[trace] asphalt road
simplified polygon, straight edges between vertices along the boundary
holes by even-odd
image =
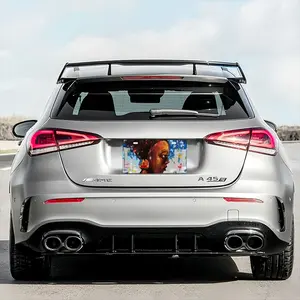
[[[8,186],[9,168],[11,158],[0,157],[0,299],[7,300],[32,300],[36,299],[51,300],[77,299],[84,300],[103,299],[107,300],[122,299],[162,299],[166,300],[173,299],[227,299],[284,300],[300,299],[300,211],[299,197],[300,193],[300,144],[285,144],[291,161],[296,181],[296,202],[295,206],[296,220],[296,242],[294,271],[292,276],[289,280],[281,282],[261,281],[253,281],[248,258],[205,258],[197,259],[152,261],[140,260],[105,260],[80,258],[68,260],[64,262],[57,260],[53,269],[54,280],[46,283],[40,282],[22,283],[13,281],[9,273],[8,260],[8,221],[9,203]]]

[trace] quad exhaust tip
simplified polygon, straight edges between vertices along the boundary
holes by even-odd
[[[83,241],[81,237],[79,236],[75,236],[75,235],[73,236],[68,236],[65,241],[64,244],[65,248],[69,251],[76,252],[80,250],[83,246]]]
[[[257,231],[251,230],[236,230],[228,232],[228,233],[225,239],[224,243],[227,250],[232,251],[237,251],[243,248],[244,249],[252,251],[259,251],[264,245],[264,238],[263,234]]]
[[[62,243],[61,239],[57,236],[49,236],[45,238],[43,243],[46,250],[47,249],[49,251],[57,251],[62,247]]]
[[[249,250],[253,250],[256,251],[262,248],[264,244],[264,241],[262,237],[258,235],[251,235],[253,236],[249,236],[247,241],[246,245]]]
[[[45,249],[51,252],[59,252],[57,251],[64,252],[77,252],[81,250],[84,245],[84,240],[80,233],[78,231],[68,230],[70,231],[64,230],[56,230],[48,232],[44,235],[43,240],[42,242]]]
[[[243,244],[243,239],[238,235],[230,235],[225,238],[225,247],[230,251],[236,251],[242,248]]]

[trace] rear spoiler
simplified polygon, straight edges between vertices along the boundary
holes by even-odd
[[[57,84],[71,80],[75,80],[79,78],[86,78],[101,77],[135,75],[154,75],[171,74],[192,75],[211,76],[224,77],[239,83],[247,83],[246,78],[242,69],[238,63],[228,62],[207,61],[189,60],[153,60],[155,59],[149,60],[142,59],[138,60],[119,60],[97,61],[78,62],[68,63],[65,64],[57,80]],[[129,67],[135,67],[131,69],[131,71]]]

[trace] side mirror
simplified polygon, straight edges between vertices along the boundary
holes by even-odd
[[[12,131],[13,135],[18,138],[24,138],[27,132],[30,128],[34,126],[37,121],[38,120],[26,120],[28,121],[23,121],[18,123],[13,126]]]
[[[268,125],[269,126],[276,132],[277,132],[277,128],[276,124],[270,121],[266,120],[264,120]]]

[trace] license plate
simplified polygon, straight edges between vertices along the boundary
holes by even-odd
[[[151,139],[141,139],[137,140],[124,140],[122,149],[123,163],[123,174],[163,174],[178,173],[182,174],[187,173],[187,140],[165,139],[159,139],[155,140]]]

